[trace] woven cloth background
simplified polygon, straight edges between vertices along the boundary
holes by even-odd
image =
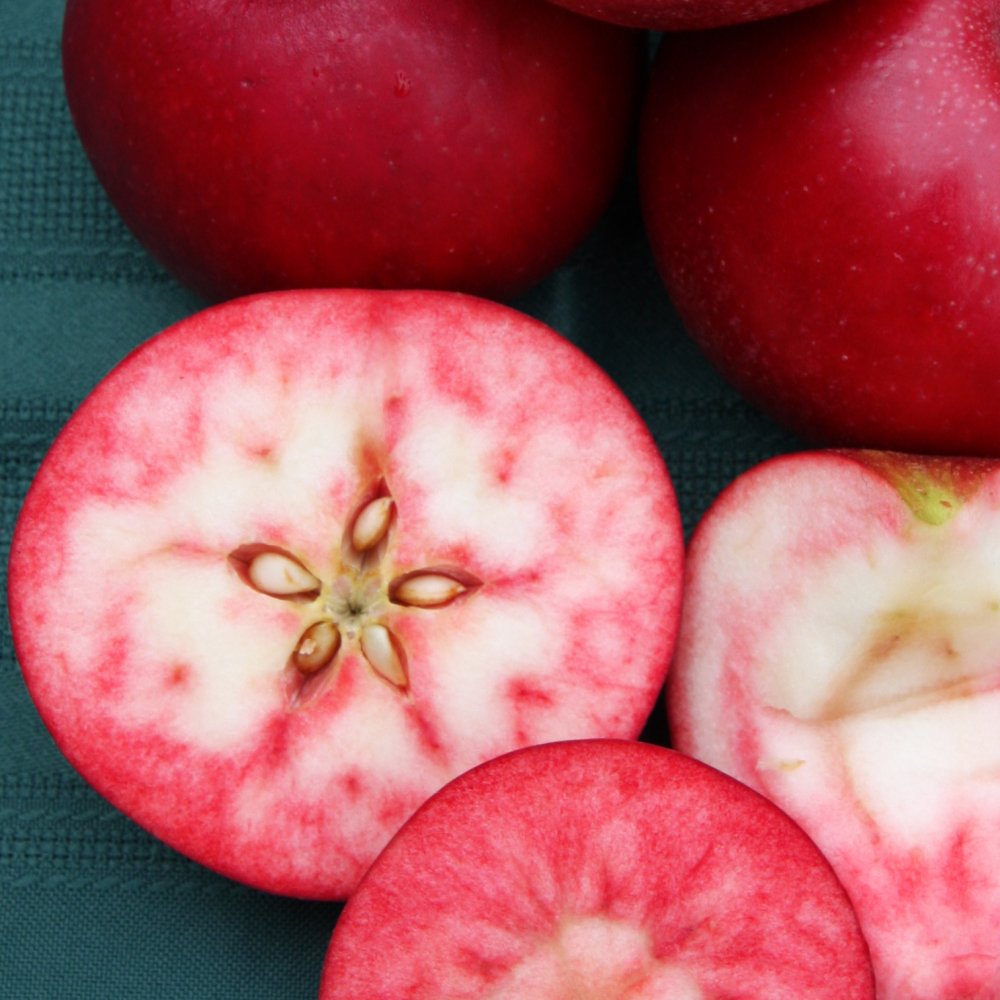
[[[306,1000],[315,996],[324,950],[338,907],[271,898],[205,872],[152,839],[98,798],[66,764],[34,713],[20,678],[4,613],[0,649],[0,1000],[190,998]],[[159,270],[124,228],[103,195],[78,144],[65,105],[58,61],[62,0],[0,0],[0,430],[3,583],[12,526],[31,477],[57,431],[94,383],[134,345],[203,305]],[[568,263],[536,290],[511,303],[549,322],[603,365],[638,407],[667,457],[689,532],[711,499],[736,474],[765,457],[795,447],[797,443],[740,401],[707,367],[678,324],[653,269],[642,231],[631,166],[616,199],[596,232]],[[655,714],[646,738],[663,740],[663,725]]]

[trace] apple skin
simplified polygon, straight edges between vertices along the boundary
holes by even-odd
[[[797,11],[814,5],[825,0],[549,0],[558,5],[586,16],[624,26],[663,31],[711,28],[749,22]]]
[[[30,695],[60,750],[99,793],[164,842],[223,875],[271,892],[311,898],[345,897],[394,831],[426,797],[459,772],[519,745],[580,736],[637,737],[661,692],[679,617],[683,540],[676,500],[662,454],[634,408],[594,362],[549,327],[508,307],[456,293],[320,290],[269,293],[217,305],[181,321],[142,345],[98,384],[58,436],[28,491],[12,540],[7,587],[14,647]],[[393,588],[416,572],[425,579],[446,571],[469,586],[454,601],[422,606]],[[315,625],[337,626],[341,645],[316,673],[294,667]],[[256,573],[276,549],[316,576],[316,586],[282,591],[284,574]],[[355,544],[359,523],[387,496],[396,505],[377,546]],[[370,626],[401,659],[367,642]]]
[[[1000,57],[995,36],[1000,4],[986,0],[845,0],[765,23],[666,38],[652,76],[642,123],[640,169],[645,221],[661,276],[688,330],[720,372],[752,402],[812,444],[869,447],[938,454],[1000,455],[1000,172],[996,168],[1000,131]]]
[[[725,489],[696,528],[689,549],[682,623],[667,689],[672,745],[724,771],[768,796],[816,840],[848,891],[871,949],[880,1000],[965,1000],[998,996],[1000,973],[996,944],[1000,915],[1000,756],[995,735],[1000,727],[1000,568],[1000,462],[868,452],[807,452],[775,458],[745,472]]]
[[[320,1000],[476,998],[534,1000],[617,997],[639,1000],[726,998],[733,1000],[869,1000],[875,995],[868,952],[849,901],[825,859],[792,821],[759,795],[709,767],[666,748],[637,742],[589,740],[536,745],[492,760],[458,777],[422,806],[377,859],[346,906],[333,933],[321,981]]]
[[[565,258],[595,224],[618,180],[634,127],[642,54],[641,35],[578,17],[552,6],[499,0],[304,0],[225,4],[203,0],[68,0],[63,27],[63,66],[66,92],[74,123],[98,177],[128,226],[168,271],[211,301],[282,287],[442,288],[506,299],[536,283]]]

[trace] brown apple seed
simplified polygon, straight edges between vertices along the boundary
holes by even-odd
[[[328,620],[320,620],[309,626],[302,634],[292,654],[291,663],[302,674],[313,674],[330,664],[336,655],[341,645],[341,635],[336,625]]]

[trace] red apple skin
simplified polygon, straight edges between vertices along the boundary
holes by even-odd
[[[875,996],[867,948],[843,889],[813,843],[787,817],[760,796],[722,774],[672,750],[637,742],[595,740],[555,743],[523,749],[484,764],[457,778],[423,806],[378,858],[346,906],[333,933],[321,983],[320,1000],[483,998],[517,997],[526,1000],[565,1000],[586,996],[654,1000],[671,997],[741,1000],[858,1000]]]
[[[97,791],[146,829],[189,857],[234,880],[289,897],[344,898],[395,830],[426,798],[457,773],[517,746],[580,736],[637,737],[661,692],[679,616],[683,540],[677,504],[662,455],[633,407],[594,362],[548,327],[508,307],[451,292],[318,290],[268,293],[214,306],[177,323],[141,346],[96,386],[56,439],[30,487],[13,535],[7,587],[14,646],[28,690],[60,750]],[[316,599],[282,600],[247,584],[249,572],[234,555],[263,545],[288,551],[323,582]],[[402,606],[386,583],[427,567],[454,567],[479,581],[475,589],[444,607]],[[367,552],[361,572],[342,539],[362,496],[390,495],[397,507],[383,550]],[[342,643],[327,672],[303,678],[285,665],[312,622],[333,617]],[[365,625],[385,625],[405,654],[406,677],[398,684],[364,650]]]
[[[946,454],[1000,454],[1000,178],[996,165],[1000,136],[1000,65],[996,37],[1000,5],[992,0],[844,0],[763,24],[666,38],[649,89],[641,135],[641,185],[647,229],[666,288],[694,339],[724,376],[754,403],[812,443]]]
[[[499,0],[304,0],[239,4],[191,0],[68,0],[64,21],[63,63],[67,100],[83,145],[111,200],[140,241],[179,280],[213,301],[268,289],[299,287],[445,288],[505,299],[537,282],[565,258],[596,222],[616,184],[633,131],[641,52],[638,34],[580,18],[552,6]]]
[[[663,31],[711,28],[749,22],[797,11],[814,5],[824,0],[550,0],[565,8],[587,16],[624,26]]]
[[[777,457],[747,471],[722,492],[695,530],[689,547],[682,624],[668,686],[668,709],[673,745],[764,793],[801,825],[829,859],[852,899],[873,956],[879,1000],[988,1000],[1000,991],[996,935],[1000,919],[997,837],[1000,803],[995,734],[1000,723],[997,596],[1000,578],[992,568],[1000,535],[1000,464],[981,460],[866,452],[808,452]]]

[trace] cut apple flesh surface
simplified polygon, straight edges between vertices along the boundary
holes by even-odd
[[[881,997],[914,1000],[961,1000],[1000,992],[1000,847],[1000,558],[1000,478],[994,475],[940,524],[917,519],[887,481],[857,461],[834,455],[810,455],[775,461],[733,486],[710,513],[694,541],[681,639],[669,696],[675,744],[765,792],[799,821],[827,853],[851,894],[875,956]]]
[[[99,790],[158,836],[221,872],[273,891],[324,898],[346,895],[382,844],[422,800],[455,773],[517,745],[580,735],[635,736],[650,712],[670,658],[679,602],[681,543],[675,499],[657,448],[636,414],[595,365],[544,326],[497,305],[449,295],[333,292],[262,296],[207,311],[163,333],[131,356],[97,388],[57,440],[29,494],[16,532],[11,563],[11,612],[18,655],[37,707],[66,755]]]
[[[427,803],[390,843],[346,906],[330,941],[320,1000],[358,1000],[374,996],[416,1000],[735,1000],[857,1000],[874,996],[868,953],[845,892],[813,843],[768,801],[718,772],[670,750],[639,743],[597,740],[559,743],[520,750],[464,774]]]

